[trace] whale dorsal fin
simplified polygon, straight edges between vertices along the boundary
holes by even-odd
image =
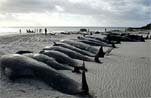
[[[85,70],[82,70],[82,92],[83,90],[84,94],[88,94],[89,93],[89,89],[86,79]],[[83,65],[81,66],[85,67],[85,64],[83,60]]]

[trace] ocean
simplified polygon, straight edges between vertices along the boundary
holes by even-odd
[[[41,28],[41,33],[43,33],[45,28],[47,28],[48,32],[49,33],[53,32],[57,33],[62,32],[76,32],[80,30],[82,28],[89,29],[89,31],[95,31],[104,32],[105,30],[105,28],[106,28],[107,31],[114,30],[120,30],[124,31],[125,29],[125,27],[90,27],[86,27],[82,26],[84,27],[0,27],[0,36],[5,35],[15,34],[19,34],[21,29],[21,33],[27,33],[27,29],[28,30],[38,33]]]

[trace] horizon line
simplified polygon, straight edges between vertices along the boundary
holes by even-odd
[[[110,27],[114,27],[112,28],[117,27],[124,28],[129,27],[131,26],[0,26],[0,28],[20,28],[18,27],[22,28],[35,27],[39,28],[37,27],[41,28],[52,27],[59,27],[57,28],[62,27],[89,27],[87,28],[92,27],[103,27],[101,28]],[[131,27],[133,27],[132,25]],[[135,27],[135,26],[134,25],[134,27]]]

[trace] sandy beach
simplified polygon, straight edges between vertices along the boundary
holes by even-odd
[[[99,98],[147,98],[151,97],[151,44],[151,40],[146,40],[146,42],[122,42],[121,44],[117,45],[119,48],[113,50],[109,56],[104,56],[106,57],[100,59],[103,63],[104,64],[100,64],[93,62],[85,62],[88,69],[88,72],[86,73],[87,81],[89,86],[90,92],[94,97]],[[79,98],[79,96],[74,96],[65,94],[60,92],[53,89],[49,86],[41,81],[34,79],[20,79],[16,81],[13,82],[3,75],[2,71],[0,74],[0,98]],[[63,39],[75,38],[79,35],[74,34],[70,35],[65,35],[61,34],[55,35],[47,35],[47,36],[40,34],[30,34],[26,35],[22,35],[2,36],[0,38],[0,57],[5,54],[15,53],[16,52],[20,50],[28,50],[36,52],[34,53],[38,52],[44,48],[45,46],[52,45],[52,41],[55,40],[55,41]],[[70,71],[60,71],[69,77],[80,83],[81,81],[81,76],[82,75],[73,73]],[[82,61],[78,60],[79,63],[82,64]],[[101,36],[99,34],[95,36]]]

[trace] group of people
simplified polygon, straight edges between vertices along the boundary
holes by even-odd
[[[42,33],[42,29],[41,28],[39,29],[32,30],[30,29],[26,29],[26,33]],[[46,36],[48,32],[47,28],[44,28],[44,33]],[[22,30],[20,28],[19,31],[20,35],[22,32]]]

